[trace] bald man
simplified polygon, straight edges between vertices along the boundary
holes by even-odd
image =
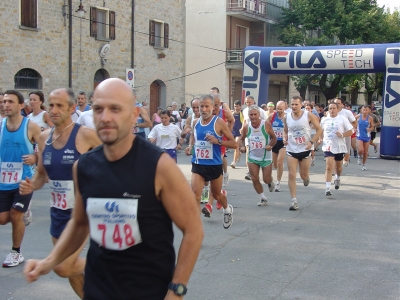
[[[40,134],[38,145],[38,161],[35,175],[32,180],[27,179],[21,182],[20,187],[20,194],[25,195],[37,190],[41,189],[49,177],[50,196],[50,218],[51,216],[50,232],[53,244],[56,245],[71,216],[74,205],[74,187],[72,175],[72,167],[75,161],[84,153],[98,146],[101,142],[93,129],[76,124],[72,121],[71,114],[75,109],[74,93],[69,89],[61,88],[51,92],[48,99],[50,120],[54,123],[54,128],[45,130]],[[83,297],[83,283],[84,277],[83,273],[86,261],[87,260],[78,256],[85,245],[83,240],[80,247],[61,263],[54,268],[55,273],[61,277],[68,278],[71,286],[77,295],[82,299]]]
[[[85,270],[85,283],[84,287],[85,299],[178,299],[186,293],[186,286],[198,256],[203,237],[203,230],[194,195],[185,178],[170,156],[157,147],[131,134],[132,127],[137,121],[138,115],[132,90],[121,79],[111,78],[100,83],[94,92],[93,103],[93,113],[96,130],[103,145],[81,156],[73,167],[75,187],[75,204],[72,218],[56,246],[46,259],[28,261],[24,270],[26,278],[29,282],[37,280],[39,276],[45,274],[77,250],[90,232],[90,243]],[[173,237],[172,221],[184,232],[176,265]]]

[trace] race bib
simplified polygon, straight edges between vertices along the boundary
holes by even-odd
[[[23,168],[23,163],[21,162],[2,162],[1,165],[1,170],[0,183],[7,184],[13,184],[18,183],[20,182],[22,178]]]
[[[251,136],[249,139],[249,146],[251,150],[258,149],[262,149],[266,147],[265,143],[266,143],[265,139],[258,136]]]
[[[307,143],[306,135],[306,131],[303,129],[299,129],[301,130],[297,130],[291,133],[290,132],[290,137],[293,142],[298,145]]]
[[[273,127],[273,130],[275,134],[277,139],[282,139],[283,137],[283,128],[281,127]]]
[[[138,244],[142,241],[137,218],[138,203],[138,199],[97,198],[88,198],[86,210],[89,221],[90,229],[90,235],[93,240],[101,246],[110,250],[124,250]]]
[[[208,159],[212,160],[213,158],[213,144],[207,141],[196,141],[195,146],[195,154],[197,159]]]
[[[72,180],[49,180],[49,186],[51,191],[51,195],[50,206],[59,209],[63,210],[72,209],[74,206],[75,197],[74,190],[74,184]]]

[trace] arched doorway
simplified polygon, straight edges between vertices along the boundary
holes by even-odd
[[[110,78],[110,76],[106,69],[100,69],[96,71],[94,78],[94,89],[104,80]]]
[[[165,110],[166,102],[166,87],[165,83],[160,80],[156,80],[151,83],[150,88],[150,104],[149,102],[150,110],[150,116],[157,112],[157,107],[162,106]]]

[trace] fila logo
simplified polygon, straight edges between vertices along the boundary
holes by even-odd
[[[322,69],[327,67],[327,64],[323,56],[319,50],[315,51],[309,58],[304,56],[302,51],[294,51],[278,50],[271,52],[271,57],[272,69],[278,69],[278,64],[285,63],[286,66],[289,65],[289,68],[294,69],[294,68],[305,69],[303,68],[312,69],[310,68]],[[304,60],[305,57],[305,62]]]

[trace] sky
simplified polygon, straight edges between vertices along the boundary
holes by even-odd
[[[394,10],[394,7],[397,7],[400,11],[400,1],[398,0],[377,0],[378,6],[381,6],[381,8],[384,4],[387,7],[389,7],[391,12],[395,11]]]

